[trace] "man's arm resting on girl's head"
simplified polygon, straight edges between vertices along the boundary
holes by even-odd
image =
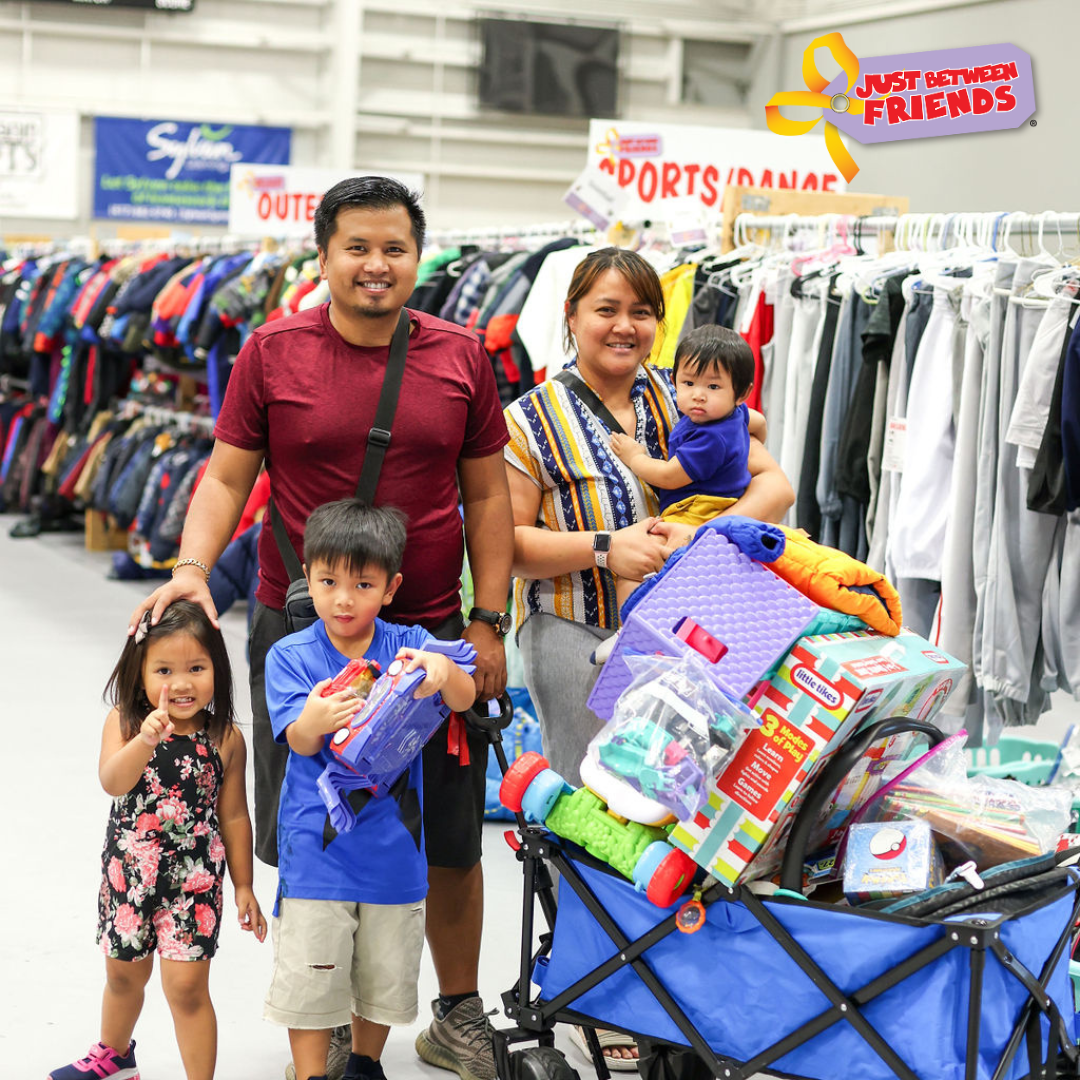
[[[234,727],[226,735],[219,750],[223,761],[223,779],[218,798],[217,811],[229,874],[233,884],[240,923],[243,929],[251,930],[260,942],[266,937],[266,922],[252,890],[253,874],[253,849],[252,828],[248,812],[245,781],[246,747],[241,731]]]

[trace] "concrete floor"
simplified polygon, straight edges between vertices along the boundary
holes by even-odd
[[[81,533],[11,541],[6,517],[0,530],[0,708],[4,737],[0,814],[7,882],[0,896],[0,1016],[0,1076],[17,1080],[45,1076],[49,1070],[84,1054],[97,1038],[104,965],[94,942],[101,847],[110,800],[98,783],[96,769],[105,710],[100,694],[122,646],[128,616],[150,586],[106,580],[109,556],[84,551]],[[269,939],[261,946],[228,917],[233,897],[227,885],[221,944],[210,973],[219,1026],[218,1076],[246,1080],[280,1080],[289,1057],[285,1031],[261,1020],[262,1001],[270,976],[272,951]],[[521,904],[521,870],[502,838],[503,827],[491,824],[485,834],[486,908],[480,991],[492,1009],[516,974]],[[144,1010],[135,1033],[142,1080],[183,1080],[169,1012],[155,974],[148,987]],[[414,1055],[413,1040],[430,1018],[428,1002],[438,993],[433,968],[425,953],[420,985],[421,1017],[411,1028],[392,1031],[383,1062],[388,1078],[454,1076],[425,1064]],[[238,716],[250,717],[245,658],[246,616],[242,607],[224,616],[223,625],[234,667]],[[273,903],[277,873],[256,861],[255,893],[268,916]],[[576,1054],[562,1033],[558,1044]]]
[[[81,534],[52,535],[30,540],[8,539],[8,517],[0,530],[0,709],[5,743],[0,808],[7,885],[0,892],[0,1010],[0,1075],[6,1078],[44,1077],[50,1069],[78,1057],[97,1039],[103,964],[94,943],[100,850],[109,801],[97,782],[96,767],[103,718],[102,689],[122,646],[128,616],[149,585],[106,580],[108,556],[84,551]],[[219,1022],[218,1076],[243,1080],[280,1080],[289,1055],[284,1031],[262,1021],[261,1010],[272,958],[269,940],[261,946],[226,917],[220,951],[212,966],[211,985]],[[501,837],[505,826],[488,825],[485,836],[486,918],[479,990],[491,1008],[515,976],[519,946],[521,871]],[[168,1009],[155,976],[135,1034],[143,1080],[183,1080]],[[383,1064],[390,1080],[408,1076],[448,1077],[454,1075],[428,1066],[415,1057],[412,1040],[428,1019],[427,1003],[438,991],[429,958],[425,955],[421,978],[421,1020],[391,1034]],[[249,717],[245,657],[246,615],[239,609],[226,615],[223,625],[237,677],[238,716]],[[1059,736],[1067,723],[1080,718],[1080,710],[1071,702],[1045,717],[1039,734]],[[256,862],[255,891],[266,912],[272,907],[276,874]],[[560,1028],[557,1044],[586,1078],[593,1071]]]

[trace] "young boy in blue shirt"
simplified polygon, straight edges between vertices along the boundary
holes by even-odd
[[[418,1014],[417,985],[423,940],[427,871],[422,832],[420,755],[412,764],[400,789],[368,800],[358,811],[355,829],[323,842],[327,814],[315,782],[331,758],[329,736],[349,723],[363,704],[346,691],[323,698],[321,692],[350,659],[368,658],[384,669],[396,658],[408,659],[406,670],[425,669],[417,697],[441,692],[446,705],[459,712],[474,704],[475,681],[445,655],[423,651],[432,636],[422,628],[391,625],[377,617],[403,581],[399,571],[406,540],[405,522],[398,511],[348,499],[319,506],[309,518],[304,535],[304,567],[318,622],[275,643],[266,660],[266,696],[275,738],[290,748],[278,815],[279,884],[273,931],[275,965],[263,1017],[288,1027],[296,1080],[325,1080],[331,1028],[352,1023],[352,1051],[344,1073],[346,1080],[382,1080],[380,1058],[391,1024],[411,1024]]]

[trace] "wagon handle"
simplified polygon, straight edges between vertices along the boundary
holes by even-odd
[[[840,749],[826,765],[808,792],[795,818],[787,841],[781,869],[780,887],[784,893],[802,895],[803,866],[810,837],[825,803],[870,746],[885,738],[908,731],[919,732],[926,735],[932,746],[936,746],[947,737],[933,724],[904,717],[896,717],[882,720],[859,731]]]

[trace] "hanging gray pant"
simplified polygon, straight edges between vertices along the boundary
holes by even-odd
[[[961,306],[961,318],[966,325],[948,520],[944,540],[938,642],[942,648],[969,666],[957,679],[955,689],[942,708],[947,715],[963,715],[977,697],[971,669],[975,612],[974,568],[972,554],[975,509],[972,497],[976,482],[978,458],[978,424],[984,356],[989,333],[991,299],[985,287],[976,282],[967,287]]]
[[[1060,572],[1059,633],[1061,664],[1058,680],[1075,695],[1080,691],[1080,511],[1074,511],[1067,514],[1062,545]]]
[[[844,551],[856,558],[866,558],[865,528],[859,503],[853,498],[841,496],[836,489],[836,469],[840,439],[856,382],[857,373],[863,362],[862,337],[869,321],[870,309],[858,294],[854,292],[845,302],[837,330],[824,408],[820,448],[820,460],[816,492],[821,514],[821,543]]]
[[[598,644],[613,633],[545,613],[530,615],[521,628],[517,638],[524,664],[525,680],[540,723],[544,753],[553,769],[574,786],[580,786],[579,768],[589,742],[604,724],[585,704],[601,669],[590,663],[590,657]]]
[[[783,424],[783,439],[780,455],[780,465],[793,488],[798,492],[805,444],[808,406],[824,320],[826,301],[824,281],[810,284],[807,291],[818,291],[796,299],[785,382]],[[789,524],[794,524],[794,507],[785,520]]]
[[[1017,268],[1003,338],[999,393],[997,481],[986,584],[982,648],[982,682],[990,708],[1003,725],[1032,723],[1049,704],[1042,686],[1041,634],[1043,593],[1057,521],[1054,517],[1028,511],[1026,501],[1030,470],[1017,466],[1017,447],[1005,439],[1022,373],[1031,353],[1038,329],[1047,309],[1025,306],[1021,298],[1041,262],[1024,259]]]
[[[762,389],[762,407],[768,423],[766,446],[774,458],[779,459],[783,438],[786,382],[795,310],[795,299],[791,294],[790,288],[794,277],[789,268],[781,267],[775,285],[770,287],[767,297],[772,296],[774,308],[774,330],[768,360],[765,365],[765,384]]]
[[[972,540],[972,555],[976,608],[972,653],[972,674],[978,687],[982,685],[982,645],[985,621],[985,596],[997,477],[999,398],[1002,344],[1008,301],[1017,267],[1017,263],[999,260],[995,274],[990,306],[987,344],[985,349],[980,396],[978,434],[978,447]]]
[[[907,311],[906,307],[898,326],[889,365],[881,365],[875,394],[874,417],[868,461],[871,479],[872,499],[867,515],[867,531],[869,535],[869,550],[866,562],[872,568],[881,572],[885,571],[887,543],[891,504],[896,474],[882,466],[888,422],[894,414],[901,385],[905,351]],[[904,393],[906,401],[906,368],[903,374]]]

